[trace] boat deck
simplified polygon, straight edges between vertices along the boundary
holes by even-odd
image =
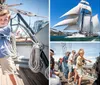
[[[82,80],[82,85],[92,85],[94,81],[94,80],[86,75],[85,74]],[[63,76],[63,73],[60,73],[59,77],[60,77],[62,85],[69,85],[73,85],[73,81],[69,84],[68,84],[68,80]]]
[[[18,67],[18,75],[15,75],[16,80],[18,85],[48,85],[48,80],[44,77],[45,76],[40,73],[36,73],[38,74],[33,73],[29,68],[22,68]],[[4,75],[3,76],[2,71],[0,66],[0,85],[12,85],[12,82],[10,80],[8,75]]]

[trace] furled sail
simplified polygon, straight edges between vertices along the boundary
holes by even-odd
[[[55,25],[54,26],[54,27],[67,25],[72,25],[77,23],[78,19],[78,18],[79,17],[75,16],[70,17],[72,16],[69,17],[66,19],[60,22],[59,22]]]
[[[98,18],[98,14],[96,14],[96,15],[92,17],[93,30],[93,32],[100,32],[100,23]]]
[[[63,30],[80,30],[80,27],[77,25],[69,25]]]
[[[77,14],[75,15],[79,14],[80,10],[80,5],[79,4],[73,8],[60,17],[60,18],[66,16],[70,15],[74,15]]]

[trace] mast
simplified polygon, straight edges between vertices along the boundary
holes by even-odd
[[[82,17],[81,28],[80,32],[82,35],[83,30],[84,18],[85,13],[85,9],[82,8]],[[81,2],[83,1],[87,1],[85,0],[81,0]]]
[[[85,9],[82,9],[82,21],[80,33],[82,34],[83,30],[84,18],[85,13]]]
[[[90,31],[86,33],[90,35],[91,35],[92,31],[91,26],[91,18],[92,16],[91,15],[92,11],[90,6],[88,2],[85,0],[81,0],[81,3],[80,1],[82,8],[81,10],[83,11],[81,11],[82,15],[81,28],[80,33],[82,34],[84,31],[84,25],[85,23],[84,22],[85,16],[90,15],[90,22],[89,20],[90,24],[89,23],[90,27],[88,28],[89,30]]]
[[[91,15],[90,22],[90,28],[89,35],[90,37],[93,33],[93,25],[92,21],[92,17]]]

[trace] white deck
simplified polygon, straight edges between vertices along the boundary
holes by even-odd
[[[48,81],[41,73],[37,73],[37,74],[32,72],[29,68],[18,68],[20,67],[17,68],[19,75],[15,75],[16,81],[17,81],[17,85],[49,85]],[[8,75],[4,75],[3,76],[2,71],[0,67],[0,85],[12,85],[12,82],[10,80]]]
[[[2,74],[2,70],[0,66],[0,85],[13,85],[8,75],[6,74],[7,75]],[[23,82],[22,78],[19,77],[15,75],[16,80],[18,85],[25,85]]]

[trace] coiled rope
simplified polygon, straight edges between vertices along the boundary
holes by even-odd
[[[49,81],[49,68],[50,67],[46,68],[45,72],[45,76]]]
[[[49,66],[47,69],[45,66],[42,59],[41,59],[40,55],[42,51],[41,52],[41,48],[43,51],[44,47],[44,46],[39,43],[35,43],[33,46],[32,50],[29,61],[29,68],[35,73],[41,72],[48,80],[49,78]]]
[[[40,72],[42,64],[40,64],[40,50],[39,43],[35,43],[33,46],[32,50],[29,61],[29,68],[35,73],[36,73]]]

